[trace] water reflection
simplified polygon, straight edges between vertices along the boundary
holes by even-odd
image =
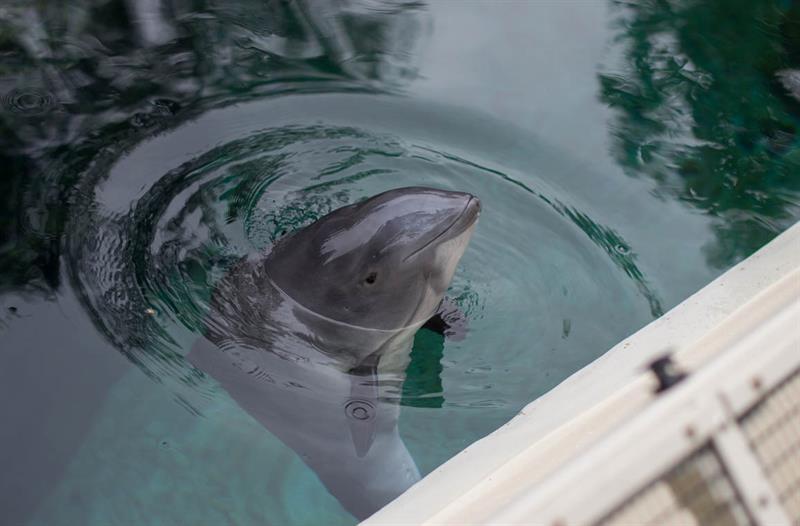
[[[62,477],[64,466],[81,464],[79,445],[94,424],[94,410],[109,399],[108,388],[117,377],[83,349],[95,341],[84,326],[80,345],[65,343],[64,327],[73,323],[53,323],[37,309],[35,320],[54,332],[48,338],[23,337],[18,313],[19,293],[55,301],[67,318],[80,318],[76,306],[65,306],[62,275],[71,279],[69,295],[76,292],[100,332],[144,372],[166,384],[181,405],[180,413],[195,416],[201,402],[207,410],[212,389],[198,371],[186,366],[169,326],[174,315],[181,326],[196,326],[208,282],[207,269],[226,267],[225,253],[200,254],[204,268],[188,257],[178,268],[157,266],[174,263],[177,256],[175,240],[165,239],[152,268],[148,236],[157,230],[180,235],[155,223],[175,191],[185,189],[180,177],[166,177],[127,214],[105,216],[92,199],[109,166],[135,145],[212,109],[275,93],[394,91],[416,76],[417,45],[424,42],[427,15],[424,4],[398,1],[340,2],[311,2],[253,1],[246,2],[81,0],[67,3],[10,1],[0,4],[0,162],[5,170],[0,180],[0,292],[9,294],[0,321],[4,366],[14,380],[4,381],[4,400],[14,400],[10,415],[38,413],[37,424],[22,416],[13,419],[16,433],[3,438],[5,471],[27,475],[2,479],[4,519],[13,524],[25,523],[48,492],[62,487],[69,495],[70,518],[55,497],[51,517],[44,503],[39,523],[109,521],[96,503],[114,501],[114,496],[100,497],[109,485],[103,481],[93,492],[87,480],[102,480],[107,466],[92,464],[81,474]],[[352,521],[322,490],[310,491],[309,519],[297,519],[303,508],[283,502],[285,485],[291,485],[290,459],[262,436],[256,447],[270,452],[254,463],[252,455],[236,463],[257,466],[258,498],[245,499],[242,488],[230,491],[237,498],[263,504],[256,517],[234,522],[264,522],[265,513],[278,524],[318,522],[320,513],[332,524]],[[167,468],[170,458],[151,458],[148,437],[142,435],[137,451],[122,455],[121,450],[136,443],[135,434],[155,422],[182,420],[181,414],[157,417],[148,409],[133,427],[99,449],[113,451],[116,459],[128,458],[172,477],[184,469]],[[11,352],[21,341],[36,353],[29,361],[52,368],[53,375],[70,375],[62,404],[50,401],[50,389],[60,386],[40,374],[28,375],[27,361]],[[119,475],[126,469],[115,465],[117,496],[147,487],[147,482]],[[236,196],[248,188],[231,188],[227,217],[218,223],[207,216],[210,231],[242,211]],[[137,421],[123,395],[111,412],[125,416],[110,426],[117,433],[125,423]],[[160,510],[163,517],[176,512],[180,522],[210,520],[207,508],[197,520],[186,518],[188,506]],[[294,488],[308,487],[308,475],[298,469]],[[263,471],[275,475],[274,489],[264,488]],[[191,201],[186,209],[208,211],[211,204]],[[122,515],[132,518],[140,511],[127,501]],[[88,226],[88,235],[70,235],[70,227]],[[229,490],[231,477],[222,476],[220,494]],[[75,501],[74,487],[82,487],[87,499]],[[156,490],[143,508],[153,514]],[[235,154],[236,143],[214,155]],[[233,428],[246,430],[249,422],[240,420]],[[176,305],[175,299],[198,298],[198,304],[186,301]],[[187,498],[195,501],[194,488],[186,488]],[[207,419],[183,421],[201,427]],[[254,443],[255,429],[243,443]],[[240,179],[248,185],[257,174]],[[336,48],[336,37],[347,44]]]
[[[83,452],[54,462],[72,466],[42,516],[81,524],[148,511],[175,523],[230,520],[196,504],[199,496],[221,495],[242,508],[234,523],[317,524],[324,508],[329,523],[350,521],[325,492],[287,453],[183,359],[188,339],[200,331],[213,285],[238,258],[341,206],[397,186],[420,184],[473,192],[486,204],[484,218],[449,293],[470,322],[469,339],[458,343],[434,333],[418,332],[402,395],[403,437],[422,471],[428,471],[654,317],[708,277],[703,264],[676,270],[706,232],[686,231],[685,252],[666,250],[660,235],[673,233],[657,222],[698,225],[681,206],[662,206],[613,170],[587,170],[512,126],[533,106],[553,106],[555,115],[574,110],[572,100],[591,102],[583,91],[561,96],[550,83],[532,96],[524,82],[539,83],[541,63],[516,51],[535,42],[527,31],[511,32],[494,18],[481,25],[495,4],[459,4],[476,25],[456,24],[443,7],[437,26],[452,38],[428,71],[441,91],[410,88],[431,23],[424,3],[368,0],[342,2],[94,0],[67,4],[7,2],[0,8],[0,160],[7,171],[0,183],[0,291],[25,287],[68,312],[57,326],[31,308],[6,314],[0,325],[16,328],[19,341],[32,341],[18,319],[30,316],[60,339],[87,310],[95,327],[84,326],[66,352],[42,336],[31,362],[49,364],[58,352],[62,365],[49,369],[102,376],[83,349],[97,330],[138,367],[110,392],[86,389],[85,399],[109,405],[96,419],[83,416],[101,431],[87,437]],[[663,201],[680,199],[716,217],[719,236],[710,259],[720,266],[753,250],[796,214],[797,189],[786,176],[797,151],[795,112],[797,53],[786,51],[767,73],[740,78],[708,56],[742,20],[689,1],[671,9],[665,2],[623,7],[625,25],[618,26],[626,61],[602,75],[604,101],[616,109],[614,154],[628,171],[657,181]],[[11,367],[18,380],[5,388],[48,429],[39,435],[61,438],[80,400],[74,390],[56,407],[29,394],[44,383]],[[481,54],[484,65],[502,54],[507,60],[476,75],[473,61],[452,65],[453,47],[486,29],[464,54]],[[40,450],[31,446],[15,463],[33,479],[56,478],[50,470],[29,470]],[[540,48],[543,61],[572,72],[575,56]],[[504,99],[506,122],[483,116],[490,99]],[[739,108],[741,92],[756,93],[769,109]],[[573,53],[584,53],[570,18],[569,31],[544,42],[576,42]],[[797,49],[794,26],[782,24],[782,33],[786,50]],[[529,9],[505,12],[505,19],[534,17],[542,2]],[[561,134],[573,140],[581,127],[565,116]],[[124,461],[144,468],[124,477],[117,475]],[[156,507],[168,485],[176,505]],[[771,56],[766,35],[752,35],[763,43],[758,56]],[[589,10],[594,27],[603,26],[602,10]],[[188,479],[210,481],[214,490],[185,483]],[[139,369],[162,382],[139,381]],[[111,347],[94,344],[99,353],[117,355]],[[167,402],[172,394],[192,413]],[[747,162],[761,166],[757,175],[745,170]],[[543,135],[559,133],[537,121]],[[714,95],[720,78],[731,85]],[[157,428],[158,442],[141,430]],[[707,29],[712,43],[696,42]],[[776,7],[788,21],[795,11]],[[457,99],[460,108],[437,103]],[[80,293],[80,303],[62,299]],[[20,492],[36,493],[30,482]],[[503,69],[501,82],[490,73]]]
[[[419,50],[430,28],[424,3],[387,0],[332,2],[308,0],[285,2],[278,0],[228,3],[203,0],[191,3],[163,0],[85,0],[66,4],[52,3],[6,2],[0,9],[0,50],[3,62],[0,79],[3,106],[0,115],[0,159],[10,172],[0,180],[0,205],[4,211],[0,220],[0,287],[24,284],[58,286],[59,242],[64,226],[69,189],[76,182],[77,168],[91,163],[100,154],[113,155],[146,137],[208,109],[281,92],[372,90],[394,90],[415,77]]]
[[[800,102],[793,79],[800,64],[800,4],[778,0],[702,1],[667,2],[650,0],[639,2],[613,2],[618,17],[616,31],[624,53],[622,63],[610,66],[600,75],[601,99],[617,111],[613,120],[614,156],[631,175],[653,178],[663,198],[677,198],[717,219],[713,224],[717,240],[705,250],[709,264],[723,269],[748,256],[796,220],[800,212]]]

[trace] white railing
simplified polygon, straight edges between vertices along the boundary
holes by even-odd
[[[790,304],[754,331],[662,395],[649,406],[530,491],[520,495],[495,512],[487,522],[509,524],[589,525],[598,524],[742,524],[781,525],[800,524],[800,299]]]

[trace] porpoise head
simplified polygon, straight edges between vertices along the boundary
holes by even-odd
[[[304,307],[324,317],[355,326],[373,329],[394,330],[423,323],[434,314],[454,274],[456,267],[469,241],[480,211],[480,201],[470,194],[419,187],[408,187],[388,191],[363,201],[338,209],[312,224],[280,240],[267,259],[266,268],[271,279],[285,292]]]

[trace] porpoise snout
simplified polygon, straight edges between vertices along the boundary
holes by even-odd
[[[427,207],[434,209],[449,210],[449,213],[461,222],[463,220],[471,222],[479,216],[481,209],[481,203],[478,197],[472,194],[466,192],[445,190],[437,190],[425,188],[409,188],[408,190],[413,194],[416,190],[420,198],[420,206],[423,210]],[[425,199],[425,197],[433,197],[433,199]]]
[[[447,230],[454,236],[459,234],[473,225],[477,220],[481,211],[481,203],[478,197],[471,194],[463,192],[451,192],[460,201],[464,203],[460,211],[450,227]]]
[[[474,218],[476,219],[480,214],[482,206],[480,200],[476,196],[469,194],[465,194],[470,197],[465,206],[464,214],[468,217]]]
[[[476,222],[481,210],[480,200],[474,195],[463,192],[424,189],[419,195],[421,200],[417,203],[421,211],[435,210],[437,214],[429,216],[432,220],[428,226],[426,234],[417,238],[412,245],[412,249],[405,257],[403,261],[407,261],[421,253],[430,247],[438,245],[460,236],[472,228]]]

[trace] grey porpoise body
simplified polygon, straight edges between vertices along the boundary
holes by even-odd
[[[277,242],[270,253],[251,256],[238,262],[214,289],[204,337],[196,342],[188,357],[191,363],[217,380],[241,407],[300,456],[344,507],[360,520],[367,517],[410,487],[421,476],[398,432],[399,398],[415,332],[436,313],[474,229],[480,209],[479,201],[469,194],[415,187],[395,189],[337,210]]]

